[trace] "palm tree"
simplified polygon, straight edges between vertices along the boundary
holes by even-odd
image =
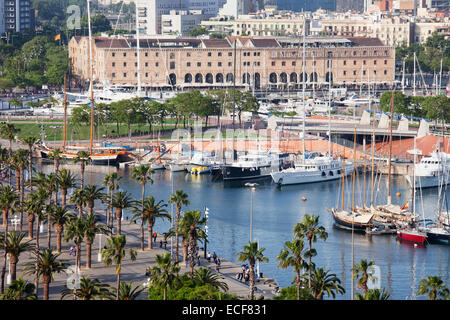
[[[72,212],[67,210],[67,208],[65,207],[55,206],[51,213],[51,221],[54,226],[55,226],[55,230],[57,234],[57,246],[56,251],[57,253],[61,253],[61,244],[62,236],[64,232],[64,228],[66,224],[75,219],[76,219],[76,215]]]
[[[120,282],[119,292],[118,297],[114,294],[110,295],[111,299],[118,300],[137,300],[141,294],[145,289],[140,285],[137,286],[133,288],[133,280],[128,283],[124,282]]]
[[[3,216],[3,227],[7,228],[8,218],[8,214],[14,203],[17,198],[16,194],[11,186],[0,186],[0,209],[2,210]]]
[[[430,300],[440,300],[440,298],[444,299],[448,299],[450,293],[448,288],[446,288],[446,284],[442,280],[440,276],[427,276],[427,278],[421,280],[420,283],[419,289],[417,293],[419,295],[427,295]]]
[[[187,206],[190,202],[191,201],[187,199],[188,195],[182,190],[177,190],[174,195],[173,193],[168,203],[175,204],[176,206],[175,227],[176,249],[176,261],[179,261],[179,241],[178,236],[179,222],[181,215],[181,210],[182,206]]]
[[[21,139],[22,143],[28,146],[28,148],[29,154],[28,152],[29,157],[28,162],[29,168],[28,166],[29,184],[30,189],[32,192],[32,185],[33,187],[32,180],[32,149],[38,138],[34,136],[28,136]]]
[[[358,279],[358,286],[363,289],[363,294],[364,296],[367,292],[368,288],[367,283],[368,281],[374,279],[373,275],[368,273],[369,268],[375,265],[374,261],[367,262],[367,261],[368,260],[364,259],[358,264],[354,264],[354,265],[353,269],[352,267],[353,279]]]
[[[4,235],[1,236],[0,241],[3,242],[6,240],[6,245],[5,250],[8,255],[10,260],[11,272],[11,279],[16,281],[16,267],[21,253],[33,250],[29,240],[23,241],[25,237],[25,233],[17,232],[14,230],[7,234],[6,239],[3,239]]]
[[[205,268],[200,268],[195,270],[193,280],[200,286],[207,285],[207,284],[217,289],[220,289],[224,291],[228,291],[228,286],[225,282],[221,281],[220,280],[220,276],[214,273],[209,269]]]
[[[58,173],[60,161],[62,158],[62,156],[63,152],[58,148],[54,148],[56,149],[51,150],[48,155],[48,158],[54,160],[54,171],[55,175],[58,175]]]
[[[118,300],[119,296],[120,284],[120,278],[121,266],[122,262],[126,255],[125,249],[126,241],[126,237],[123,235],[119,235],[111,237],[107,240],[106,249],[101,250],[103,254],[102,259],[104,263],[108,266],[110,266],[114,263],[116,266],[117,283],[116,288],[116,299]],[[137,253],[133,249],[129,249],[129,254],[132,261],[136,260]]]
[[[74,204],[75,204],[78,209],[79,213],[78,217],[81,218],[82,218],[83,212],[83,208],[87,203],[87,201],[85,193],[83,189],[82,188],[78,188],[74,190],[70,199],[70,202]]]
[[[170,254],[166,252],[162,255],[156,254],[156,266],[149,269],[151,276],[150,280],[152,284],[163,287],[164,293],[163,300],[167,300],[167,289],[172,287],[175,281],[178,277],[178,275],[180,268],[178,265],[179,262],[177,261],[172,262]]]
[[[103,187],[98,187],[95,185],[88,184],[84,189],[84,194],[86,201],[89,213],[92,213],[94,208],[95,200],[99,200],[104,198]]]
[[[144,251],[144,209],[145,186],[148,181],[152,186],[153,182],[151,178],[151,174],[155,171],[148,165],[141,165],[133,168],[131,173],[131,177],[138,182],[142,184],[142,189],[141,206],[142,210],[141,211],[140,234],[141,250]],[[150,240],[151,243],[151,237]]]
[[[157,218],[167,219],[170,221],[171,217],[164,208],[168,206],[164,203],[163,199],[156,203],[155,197],[151,196],[145,198],[142,209],[135,208],[136,214],[132,217],[131,222],[133,222],[139,219],[147,224],[148,232],[148,248],[152,250],[152,241],[153,227]]]
[[[206,218],[201,216],[201,212],[197,210],[195,211],[187,211],[184,215],[180,222],[180,229],[185,230],[185,233],[189,235],[188,240],[189,238],[190,263],[190,276],[193,277],[194,275],[195,258],[197,250],[197,243],[198,239],[204,237],[204,233],[203,229],[202,229],[206,222]]]
[[[112,200],[112,207],[116,209],[116,213],[115,211],[117,222],[117,235],[121,235],[121,222],[123,211],[124,209],[132,207],[135,203],[135,201],[131,196],[130,194],[124,191],[119,191],[115,193],[114,194]]]
[[[80,280],[80,286],[76,290],[67,288],[63,290],[61,295],[61,299],[63,299],[67,296],[71,296],[77,299],[82,300],[93,300],[106,298],[110,296],[109,285],[104,283],[97,279],[93,279],[91,280],[89,276],[83,276]]]
[[[345,289],[340,285],[341,282],[339,278],[337,278],[335,274],[330,273],[330,270],[326,271],[322,268],[314,268],[312,273],[311,284],[311,292],[315,299],[323,300],[323,294],[326,292],[329,298],[331,295],[334,299],[336,293],[343,294],[345,293]]]
[[[76,265],[79,269],[81,265],[81,245],[85,238],[86,232],[86,225],[84,219],[78,217],[78,218],[71,220],[67,226],[65,232],[65,241],[73,240],[76,246]]]
[[[302,222],[295,225],[294,229],[294,233],[297,237],[301,239],[301,238],[306,237],[308,241],[309,247],[309,251],[308,249],[307,255],[309,259],[309,266],[308,271],[309,277],[308,284],[308,288],[311,288],[311,277],[312,265],[311,258],[316,255],[316,250],[312,248],[312,243],[317,241],[318,237],[324,240],[326,240],[329,234],[325,231],[325,227],[319,226],[319,216],[317,216],[306,214],[304,217]]]
[[[359,300],[389,300],[390,296],[389,292],[385,291],[384,288],[382,289],[369,289],[366,294],[363,295],[359,293],[356,293],[356,299]]]
[[[10,164],[10,158],[8,149],[4,148],[1,147],[1,144],[0,146],[0,157],[1,171],[3,171],[5,167],[9,170]]]
[[[36,220],[36,216],[42,215],[44,207],[44,202],[47,197],[47,192],[38,190],[39,191],[34,191],[30,193],[25,203],[25,210],[28,214],[27,218],[28,222],[28,237],[33,240],[34,233],[33,229],[34,225],[34,221]],[[45,195],[45,199],[41,198]],[[39,229],[39,221],[37,227]]]
[[[296,275],[295,281],[297,290],[297,300],[300,300],[302,283],[301,278],[301,271],[306,268],[309,268],[304,258],[304,244],[303,239],[294,238],[291,242],[286,241],[284,247],[276,259],[280,261],[278,267],[285,269],[292,267]]]
[[[84,187],[84,177],[85,167],[89,159],[90,155],[85,151],[79,151],[74,159],[74,163],[80,163],[81,175],[81,189],[85,188]]]
[[[62,205],[66,207],[66,201],[68,189],[73,188],[76,186],[76,178],[72,173],[70,170],[64,168],[59,171],[57,177],[57,182],[58,186],[61,190],[62,200]]]
[[[13,208],[16,201],[16,195],[13,188],[10,186],[0,186],[0,208],[3,213],[3,224],[4,228],[3,243],[3,259],[4,257],[1,275],[0,294],[3,294],[5,289],[5,284],[4,279],[5,281],[7,253],[6,249],[7,245],[7,240],[6,242],[8,231],[8,215],[10,211]]]
[[[18,183],[17,189],[19,190],[20,194],[20,231],[22,231],[23,212],[24,190],[24,173],[25,169],[28,165],[28,151],[24,149],[19,149],[13,153],[12,161],[13,161],[15,165],[18,169],[17,179]]]
[[[107,174],[104,178],[103,185],[107,187],[108,189],[108,196],[109,200],[108,209],[107,215],[108,215],[107,219],[107,223],[108,227],[112,230],[113,225],[112,212],[112,202],[113,192],[118,188],[117,181],[121,179],[122,178],[118,176],[117,172],[113,172],[109,174]]]
[[[35,289],[34,284],[30,283],[26,280],[20,277],[19,278],[11,282],[11,284],[3,295],[0,296],[0,300],[36,300],[37,298],[36,294],[33,293]]]
[[[38,296],[39,280],[38,274],[39,264],[39,257],[40,243],[39,238],[40,230],[40,222],[45,220],[46,213],[44,209],[45,202],[49,194],[48,190],[41,186],[37,191],[32,193],[30,197],[35,204],[33,209],[36,216],[36,229],[35,253],[34,251],[35,257],[35,272],[36,276],[35,281],[35,292]]]
[[[108,234],[109,230],[106,225],[97,223],[101,220],[95,212],[89,212],[84,218],[85,223],[86,245],[86,268],[89,269],[91,268],[91,253],[92,245],[95,239],[96,234]]]
[[[250,266],[250,292],[249,297],[252,301],[254,297],[254,281],[255,275],[254,268],[256,262],[268,262],[268,258],[264,256],[263,252],[265,248],[258,249],[258,243],[249,241],[248,245],[244,246],[243,251],[238,253],[238,261],[241,262],[248,261]]]
[[[17,133],[21,131],[12,124],[5,123],[1,125],[0,130],[0,136],[5,139],[9,141],[9,155],[11,158],[12,154],[12,142],[14,139]],[[11,186],[11,170],[9,170],[9,183]]]
[[[55,273],[59,273],[64,272],[67,268],[69,264],[63,260],[59,260],[60,253],[54,254],[52,249],[48,248],[43,250],[38,253],[39,265],[37,272],[36,271],[33,264],[31,263],[26,264],[25,269],[27,273],[35,274],[38,278],[42,277],[44,290],[43,295],[44,300],[49,300],[49,288],[50,284],[54,279]]]

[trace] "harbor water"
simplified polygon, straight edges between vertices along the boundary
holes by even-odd
[[[352,232],[335,229],[333,217],[325,208],[341,207],[342,189],[339,180],[327,182],[283,187],[279,188],[269,180],[251,181],[258,184],[254,190],[241,184],[224,184],[223,180],[215,181],[211,175],[192,175],[188,173],[175,173],[165,170],[156,172],[153,176],[153,185],[146,186],[146,196],[153,195],[156,199],[168,201],[172,192],[181,189],[189,195],[190,205],[182,211],[209,209],[208,230],[208,251],[215,252],[221,258],[238,263],[238,254],[248,242],[250,238],[250,226],[252,226],[253,241],[259,241],[259,246],[265,248],[264,255],[270,259],[268,263],[261,264],[259,268],[263,275],[274,279],[281,287],[290,286],[295,274],[289,269],[279,269],[276,258],[282,249],[285,241],[291,240],[294,225],[302,220],[305,214],[320,215],[319,224],[325,227],[328,234],[326,241],[320,239],[312,245],[317,251],[317,256],[312,259],[317,267],[324,267],[337,275],[346,291],[345,296],[338,295],[335,299],[350,299],[352,280],[351,276],[352,258]],[[399,242],[395,235],[378,235],[372,236],[354,233],[354,262],[359,263],[361,259],[373,260],[381,270],[381,286],[390,292],[391,299],[425,299],[425,296],[416,296],[420,280],[431,275],[439,275],[448,286],[450,286],[450,246],[442,244],[428,244],[424,247]],[[101,185],[105,174],[115,171],[122,177],[119,183],[120,189],[131,193],[136,199],[140,199],[142,187],[129,176],[132,169],[97,166],[87,166],[85,174],[85,183]],[[422,217],[430,219],[435,217],[438,200],[438,188],[416,191],[416,212]],[[391,185],[392,203],[402,205],[411,199],[411,189],[403,176],[394,176]],[[358,176],[355,191],[355,205],[362,205],[366,194],[365,204],[370,205],[371,192],[370,173],[366,178],[366,189],[364,193],[363,176]],[[387,194],[386,179],[382,177],[374,191],[375,204],[386,204]],[[352,204],[352,179],[348,175],[345,197],[346,209]],[[155,229],[161,233],[166,232],[170,226],[169,222],[157,221]],[[54,168],[52,163],[38,163],[36,167],[46,173],[52,172]],[[79,175],[79,165],[71,164],[62,164],[67,168]],[[169,205],[168,210],[174,214],[175,208]],[[131,213],[125,213],[130,219]]]

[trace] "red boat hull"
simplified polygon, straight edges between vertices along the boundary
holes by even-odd
[[[398,237],[403,240],[415,242],[420,243],[424,243],[427,237],[428,236],[420,234],[413,232],[403,231],[399,231],[398,233]]]

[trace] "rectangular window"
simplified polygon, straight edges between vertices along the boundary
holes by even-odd
[[[344,67],[346,65],[346,61],[344,59],[343,63]]]
[[[112,73],[112,78],[115,78],[116,76],[116,74],[114,73]]]
[[[284,61],[282,61],[282,66],[286,66],[286,62]]]
[[[173,62],[170,62],[170,68],[171,70],[175,69],[175,62],[171,61]]]
[[[115,67],[115,62],[112,62],[112,67]]]
[[[112,56],[113,57],[115,57],[115,53],[113,51]]]
[[[230,58],[232,56],[232,52],[229,52],[228,55]]]
[[[232,67],[232,62],[228,62],[228,66],[231,67]]]
[[[126,57],[127,55],[126,51],[124,54],[123,52],[123,56]]]
[[[221,67],[222,66],[222,62],[218,62],[218,66]]]
[[[127,73],[124,73],[123,76],[125,79],[127,77]]]
[[[201,67],[201,63],[199,62],[197,62],[197,67]]]
[[[191,55],[189,52],[185,55],[188,57],[192,56]]]
[[[124,61],[123,66],[126,67],[127,65],[126,61],[125,63]]]
[[[211,63],[212,62],[208,62],[208,67],[211,67],[212,66]]]
[[[273,60],[271,63],[272,66],[275,66],[276,64],[275,60],[274,62]]]
[[[222,55],[221,51],[220,53],[219,51],[218,56],[221,57]]]
[[[155,64],[155,67],[159,67],[159,63],[157,61]]]
[[[212,56],[211,52],[208,52],[208,57],[211,57]]]
[[[377,63],[377,60],[374,60],[374,65],[378,64]]]
[[[190,67],[191,65],[191,63],[189,62],[187,62],[187,67]]]

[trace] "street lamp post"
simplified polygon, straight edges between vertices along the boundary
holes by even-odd
[[[101,246],[102,234],[99,234],[99,242],[98,257],[98,262],[101,262],[102,260],[102,249],[101,249],[102,247]]]
[[[253,194],[256,189],[256,186],[260,185],[256,183],[247,183],[244,185],[251,188],[251,193],[250,210],[250,242],[252,242],[253,236],[252,238],[253,226]]]
[[[204,212],[206,220],[205,225],[205,234],[204,251],[204,257],[206,260],[207,256],[207,247],[208,231],[207,220],[208,222],[209,208],[207,207],[205,207],[205,211]]]

